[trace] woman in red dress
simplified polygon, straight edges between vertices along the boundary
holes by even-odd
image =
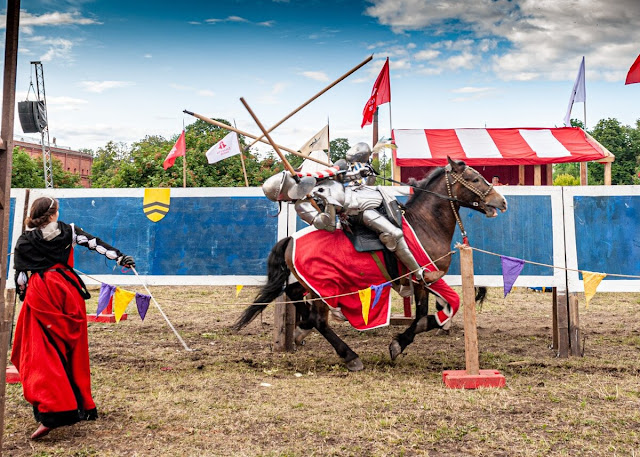
[[[11,360],[20,374],[25,399],[33,405],[35,419],[41,424],[30,437],[36,439],[46,435],[51,429],[85,420],[96,420],[97,410],[91,394],[91,388],[85,299],[90,297],[85,285],[73,268],[73,246],[77,244],[94,250],[125,267],[135,267],[134,259],[72,224],[67,224],[58,220],[58,201],[49,197],[41,197],[34,201],[27,222],[27,229],[17,240],[14,251],[14,264],[16,272],[16,289],[23,303],[17,322]]]

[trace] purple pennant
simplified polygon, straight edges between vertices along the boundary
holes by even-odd
[[[101,288],[99,293],[98,304],[97,308],[96,315],[97,316],[107,308],[111,299],[115,292],[116,287],[102,282]]]
[[[149,307],[151,297],[148,295],[137,293],[136,292],[135,297],[137,307],[141,320],[144,320]]]
[[[506,297],[511,290],[515,282],[522,270],[524,266],[524,260],[516,258],[505,256],[500,256],[501,258],[503,276],[504,290],[504,297]]]
[[[379,300],[381,295],[382,290],[386,287],[391,285],[391,282],[386,282],[379,285],[371,285],[370,287],[374,292],[375,293],[373,301],[370,309],[372,310],[375,307]]]

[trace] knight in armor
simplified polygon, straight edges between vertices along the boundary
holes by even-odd
[[[299,186],[291,175],[283,172],[268,179],[263,185],[263,190],[266,196],[273,201],[295,201],[295,208],[301,219],[317,228],[333,232],[337,227],[337,214],[342,220],[363,225],[375,232],[383,244],[411,271],[416,271],[416,276],[423,279],[426,284],[433,283],[445,274],[441,271],[427,271],[421,268],[407,245],[402,229],[402,218],[397,201],[378,186],[374,187],[376,174],[370,163],[371,150],[367,143],[361,142],[348,149],[345,159],[341,159],[334,164],[340,169],[334,176],[320,180],[303,198],[291,198],[301,194]],[[378,210],[383,207],[387,217]],[[316,201],[321,202],[322,210],[319,206]]]

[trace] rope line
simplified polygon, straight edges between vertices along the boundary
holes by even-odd
[[[550,268],[559,269],[567,271],[579,272],[580,273],[589,270],[571,269],[573,268],[562,267],[546,264],[522,259],[518,259],[526,263],[536,265],[542,266]],[[607,276],[640,279],[640,276],[636,275],[613,274],[603,273]],[[496,256],[503,257],[503,255],[470,246],[469,247],[474,250],[483,253]],[[458,243],[455,247],[457,248],[459,245]]]

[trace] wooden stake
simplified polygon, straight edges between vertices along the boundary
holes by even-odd
[[[183,188],[186,188],[186,147],[185,149],[185,154],[183,157]]]
[[[475,299],[474,275],[473,266],[473,250],[468,246],[464,245],[460,247],[460,259],[463,297],[464,317],[465,355],[467,375],[479,375],[479,363]]]
[[[263,134],[263,136],[256,138],[254,142],[248,146],[249,148],[266,136],[267,133],[269,133],[279,126],[303,108],[333,87],[356,71],[369,62],[373,59],[373,55],[370,56],[336,80],[330,84],[322,90],[316,94],[278,122]]]
[[[245,165],[244,154],[242,150],[240,152],[241,163],[246,187],[249,187],[248,179],[246,170]]]
[[[274,321],[274,335],[273,348],[274,352],[293,352],[294,348],[294,341],[293,337],[295,324],[295,318],[296,314],[294,305],[291,303],[282,303],[288,299],[285,293],[279,297],[275,300]]]
[[[253,139],[257,138],[256,136],[243,131],[223,123],[194,112],[184,110],[183,112],[187,114],[191,115],[210,124],[229,130]],[[310,156],[307,156],[298,152],[283,146],[279,145],[278,146],[280,149],[292,154],[315,162],[328,167],[331,167],[332,165],[328,163]],[[266,144],[271,144],[266,140],[260,139],[259,141]]]

